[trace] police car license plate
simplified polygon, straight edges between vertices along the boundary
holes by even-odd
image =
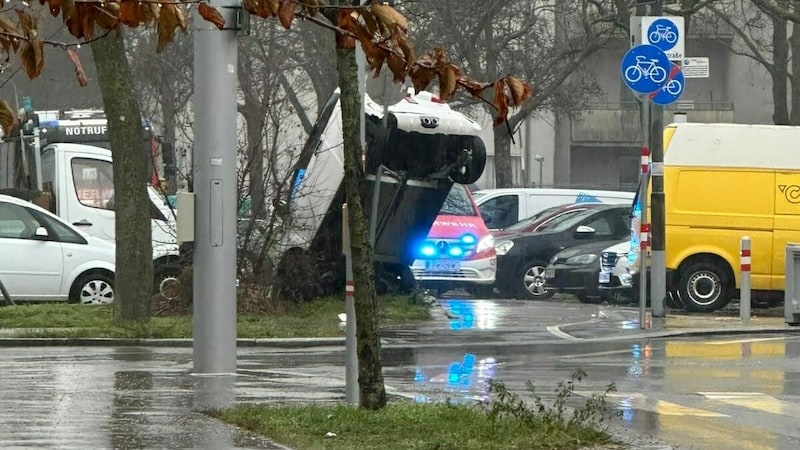
[[[428,272],[458,272],[460,269],[460,263],[458,262],[427,261],[425,264],[425,270]]]
[[[599,283],[603,284],[611,282],[610,281],[610,273],[606,272],[600,272],[599,277]]]

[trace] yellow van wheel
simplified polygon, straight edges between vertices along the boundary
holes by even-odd
[[[729,267],[723,265],[716,261],[708,259],[699,259],[690,262],[679,270],[679,277],[678,288],[681,300],[685,303],[686,310],[697,312],[712,312],[725,306],[730,302],[732,290],[731,283],[732,278]]]

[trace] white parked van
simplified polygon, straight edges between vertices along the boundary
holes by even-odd
[[[566,204],[587,202],[596,203],[621,204],[632,204],[635,192],[597,190],[530,188],[481,189],[473,194],[484,221],[490,230],[501,230],[519,221],[527,218],[547,208]]]

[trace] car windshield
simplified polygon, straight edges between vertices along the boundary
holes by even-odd
[[[598,210],[585,210],[571,214],[565,214],[556,218],[544,226],[537,229],[536,231],[550,231],[557,232],[566,230],[584,220],[596,212]]]
[[[439,215],[465,216],[473,216],[477,215],[471,199],[464,186],[460,184],[453,184],[453,185],[440,210]]]
[[[536,222],[553,214],[562,208],[562,206],[555,206],[543,210],[539,212],[528,218],[522,220],[510,226],[505,229],[506,230],[516,231],[525,229]]]

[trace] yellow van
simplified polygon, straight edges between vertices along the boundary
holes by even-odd
[[[737,292],[740,282],[740,241],[743,236],[750,236],[752,244],[752,290],[782,291],[784,287],[784,257],[786,242],[800,242],[800,127],[762,125],[679,123],[666,126],[664,134],[664,174],[666,230],[666,263],[669,287],[677,290],[688,310],[708,312],[724,307]]]

